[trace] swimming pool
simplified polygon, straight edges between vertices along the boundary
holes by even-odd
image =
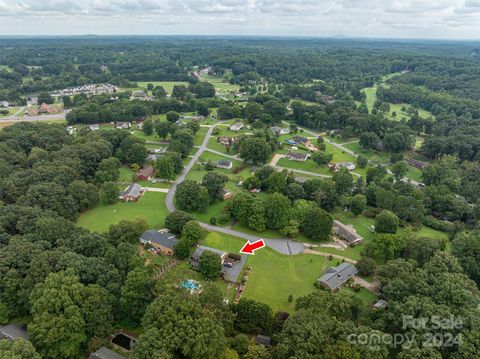
[[[197,293],[201,291],[201,287],[200,283],[192,279],[188,279],[181,282],[180,283],[180,287],[184,288],[188,290],[192,293]]]

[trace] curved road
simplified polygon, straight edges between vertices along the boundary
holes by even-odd
[[[188,173],[199,158],[207,149],[207,145],[211,135],[216,125],[210,127],[202,143],[195,154],[188,163],[169,189],[166,198],[166,206],[169,212],[172,212],[176,210],[174,202],[174,198],[177,186],[185,179]],[[293,255],[303,253],[305,248],[303,243],[299,243],[289,239],[269,239],[263,238],[263,239],[267,246],[282,254],[289,255]],[[211,225],[206,223],[200,222],[200,225],[204,228],[210,231],[214,231],[238,237],[252,242],[261,239],[261,237],[256,236],[235,230],[229,227],[220,227]]]

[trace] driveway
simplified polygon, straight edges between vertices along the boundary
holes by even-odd
[[[239,262],[234,264],[230,269],[230,267],[222,266],[222,270],[221,271],[225,279],[232,282],[237,282],[239,276],[247,260],[248,256],[249,255],[243,254]]]

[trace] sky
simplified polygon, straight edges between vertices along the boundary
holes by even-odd
[[[0,35],[82,35],[87,34],[110,35],[259,35],[327,37],[340,35],[350,37],[448,39],[480,39],[480,0],[254,0],[0,0]]]

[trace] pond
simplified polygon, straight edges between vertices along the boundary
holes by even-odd
[[[135,342],[136,341],[132,338],[128,336],[121,333],[117,333],[112,339],[112,343],[117,345],[125,349],[126,350],[131,350],[132,347]]]

